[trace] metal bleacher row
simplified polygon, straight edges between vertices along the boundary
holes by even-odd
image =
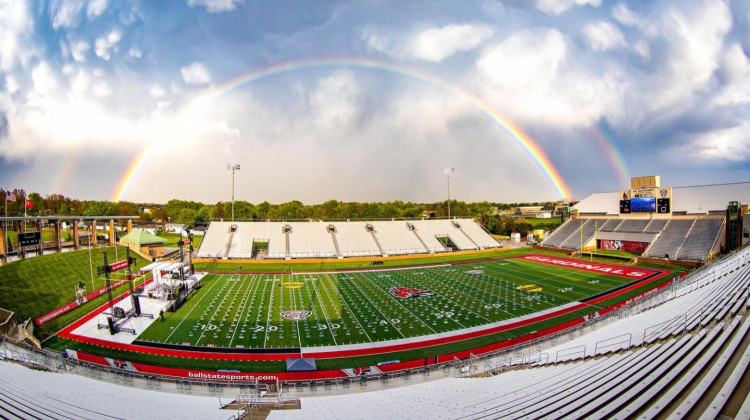
[[[618,234],[624,238],[629,235],[639,241],[647,241],[651,243],[644,253],[644,257],[663,258],[668,254],[670,259],[697,261],[705,261],[713,249],[723,228],[724,222],[723,218],[711,217],[685,219],[623,219],[598,219],[582,218],[569,220],[561,226],[542,242],[542,246],[574,250],[579,249],[593,239],[596,233],[598,238],[608,238],[613,234]]]
[[[532,368],[504,370],[492,377],[448,378],[393,389],[339,396],[302,398],[300,411],[272,411],[268,419],[326,418],[331,419],[357,418],[363,407],[378,407],[366,412],[369,419],[404,418],[458,419],[507,418],[520,419],[575,418],[599,419],[652,418],[684,418],[688,415],[710,419],[730,415],[737,419],[750,419],[750,397],[740,386],[742,379],[750,374],[750,329],[748,287],[750,283],[750,253],[745,250],[718,264],[686,278],[683,284],[667,294],[670,300],[630,317],[630,325],[640,329],[640,336],[646,339],[629,341],[624,348],[608,349],[597,356],[559,362],[539,363]],[[624,335],[630,328],[623,319],[596,329],[596,337]],[[729,398],[734,398],[736,411],[727,413]],[[684,312],[676,323],[673,314],[680,309]],[[707,392],[712,386],[719,391]],[[642,328],[655,323],[655,328]]]
[[[158,392],[144,389],[139,389],[104,382],[91,378],[70,374],[36,371],[12,362],[0,361],[0,418],[9,419],[173,419],[209,419],[226,420],[230,414],[220,409],[216,398]]]
[[[473,219],[445,220],[385,221],[361,222],[229,222],[213,221],[209,226],[197,254],[198,258],[251,258],[258,243],[267,243],[267,258],[324,258],[397,255],[442,252],[450,250],[445,246],[446,238],[459,250],[474,250],[499,247],[498,243]]]

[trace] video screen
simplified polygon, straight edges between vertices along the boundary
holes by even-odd
[[[656,199],[653,197],[648,198],[636,197],[632,197],[631,200],[631,212],[656,212]]]

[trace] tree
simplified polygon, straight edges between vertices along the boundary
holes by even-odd
[[[197,216],[197,212],[190,208],[183,208],[178,214],[176,219],[179,223],[183,223],[189,227],[194,227]]]

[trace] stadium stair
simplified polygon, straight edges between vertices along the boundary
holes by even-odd
[[[477,244],[463,229],[460,224],[454,221],[453,223],[460,232],[475,246],[477,250],[481,250],[483,248]]]
[[[344,257],[343,256],[340,250],[335,230],[331,230],[330,232],[334,245],[336,252],[336,256],[340,258]]]
[[[388,255],[384,252],[382,247],[378,239],[374,229],[370,231],[370,232],[377,246],[381,256],[386,256]]]
[[[423,240],[418,233],[416,228],[412,230],[412,231],[419,241],[424,248],[425,250],[429,250],[429,249]],[[430,251],[430,253],[434,253],[434,251]]]

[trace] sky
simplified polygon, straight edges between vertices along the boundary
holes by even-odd
[[[235,198],[254,202],[393,201],[433,202],[445,199],[449,182],[442,168],[456,168],[450,179],[450,198],[471,201],[515,202],[583,198],[594,192],[625,189],[631,176],[660,175],[664,187],[750,181],[750,1],[659,0],[647,1],[560,0],[373,1],[133,0],[0,1],[0,188],[22,188],[45,195],[55,193],[82,199],[164,202],[174,198],[212,203],[231,199],[232,174],[226,164],[241,164],[235,175]]]

